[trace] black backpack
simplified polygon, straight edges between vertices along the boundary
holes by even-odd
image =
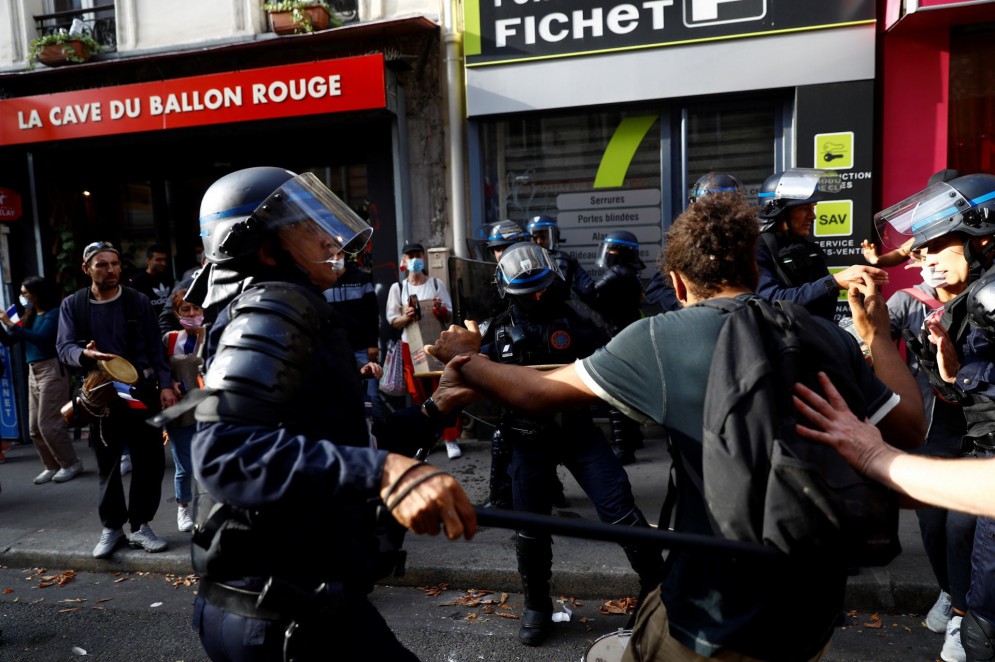
[[[839,345],[825,342],[825,333],[834,331],[811,317],[804,307],[780,300],[774,305],[756,297],[740,299],[719,298],[700,303],[726,313],[712,359],[704,405],[703,462],[701,476],[683,463],[680,469],[697,485],[703,495],[714,532],[726,538],[772,546],[789,555],[827,555],[848,567],[885,565],[899,553],[897,495],[880,484],[861,477],[833,448],[798,436],[794,427],[799,420],[792,402],[793,384],[799,381],[820,392],[815,373],[825,371],[858,418],[867,416],[867,405],[856,383],[851,362],[831,352]]]

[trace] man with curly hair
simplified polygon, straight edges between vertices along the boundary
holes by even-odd
[[[664,261],[683,309],[633,322],[593,355],[556,371],[542,372],[493,362],[477,356],[479,337],[471,331],[452,326],[429,351],[445,362],[458,355],[472,355],[459,369],[464,381],[488,397],[512,408],[535,413],[563,410],[603,400],[637,420],[663,425],[672,441],[676,465],[701,470],[705,392],[712,358],[726,313],[713,307],[694,304],[713,298],[752,298],[759,277],[755,259],[758,234],[755,211],[733,194],[715,194],[700,199],[675,221],[668,234]],[[847,569],[817,566],[783,556],[768,558],[676,549],[668,554],[666,579],[642,603],[624,659],[630,662],[700,660],[701,656],[735,660],[817,660],[824,654],[842,605]],[[919,391],[890,338],[885,304],[869,279],[864,284],[866,314],[874,321],[867,337],[878,375],[871,374],[856,345],[833,323],[813,317],[814,322],[825,329],[825,341],[851,373],[866,402],[869,420],[878,424],[888,439],[921,439],[924,429]],[[677,477],[676,532],[712,535],[700,485]],[[860,302],[855,288],[850,299]]]

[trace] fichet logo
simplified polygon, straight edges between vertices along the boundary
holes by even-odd
[[[760,20],[765,17],[767,8],[766,0],[684,0],[684,25],[691,28],[739,22]]]

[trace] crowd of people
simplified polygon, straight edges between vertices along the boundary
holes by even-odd
[[[710,372],[733,308],[761,300],[807,320],[813,342],[834,358],[833,370],[796,387],[797,436],[833,447],[860,472],[918,502],[921,534],[940,594],[925,623],[945,636],[939,656],[946,662],[989,659],[995,635],[995,573],[992,463],[995,452],[995,219],[995,175],[941,174],[922,191],[875,216],[880,245],[864,244],[867,262],[831,273],[812,231],[816,203],[840,190],[838,174],[799,167],[772,175],[761,187],[759,209],[746,204],[737,178],[721,172],[703,175],[668,232],[659,267],[644,291],[639,241],[626,229],[605,233],[594,278],[564,249],[556,218],[540,214],[523,226],[508,219],[490,226],[487,239],[501,309],[487,320],[454,319],[449,284],[429,273],[423,244],[405,243],[385,311],[378,308],[375,282],[357,260],[373,230],[312,174],[262,167],[232,172],[210,186],[200,208],[203,267],[173,283],[164,246],[149,247],[146,268],[124,285],[120,249],[102,240],[85,246],[82,267],[91,284],[66,298],[44,277],[23,280],[19,321],[0,312],[4,342],[24,342],[29,375],[29,434],[44,468],[34,483],[63,482],[82,473],[66,421],[87,426],[98,475],[101,535],[92,555],[106,559],[122,543],[156,553],[167,546],[149,526],[161,502],[165,435],[174,458],[177,528],[192,533],[192,563],[201,579],[193,625],[211,659],[326,659],[328,636],[339,631],[343,658],[413,660],[366,597],[395,561],[404,530],[470,540],[476,531],[476,512],[457,480],[421,459],[440,441],[452,461],[460,456],[461,411],[485,398],[499,409],[491,442],[490,506],[546,516],[563,496],[556,469],[561,464],[576,478],[603,521],[623,528],[651,525],[635,502],[624,465],[635,462],[643,423],[664,429],[675,472],[658,483],[677,504],[661,527],[688,534],[718,535],[705,467]],[[775,556],[696,551],[627,542],[623,547],[642,589],[624,660],[819,660],[826,652],[842,606],[848,563],[820,549]],[[527,646],[540,646],[552,633],[552,546],[549,531],[524,526],[514,536],[525,601],[518,638]],[[380,391],[381,315],[399,338],[409,407],[389,405]],[[887,270],[908,260],[924,282],[882,299]],[[315,514],[342,538],[334,549],[312,544]],[[93,374],[135,384],[105,399]],[[835,322],[841,291],[845,291],[854,337]],[[596,415],[609,419],[609,436],[593,423]],[[443,368],[429,374],[421,368],[431,358]],[[121,476],[131,467],[128,496]],[[71,373],[82,393],[70,393]],[[135,371],[127,380],[121,358]]]

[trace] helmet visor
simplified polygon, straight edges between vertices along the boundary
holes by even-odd
[[[622,262],[621,256],[626,251],[630,251],[638,256],[640,248],[639,243],[616,238],[605,238],[600,246],[598,255],[596,259],[596,266],[603,269]]]
[[[913,238],[912,248],[916,249],[933,239],[950,233],[955,227],[949,222],[960,213],[969,209],[971,205],[958,191],[945,182],[939,182],[876,214],[874,218],[874,224],[885,248],[894,249],[906,242],[909,238]]]
[[[835,194],[842,190],[842,181],[838,173],[821,169],[793,168],[784,172],[778,183],[773,197],[777,199],[813,202],[820,200],[824,194]]]
[[[546,250],[537,244],[519,243],[504,253],[498,264],[495,275],[495,282],[499,295],[503,298],[508,294],[524,294],[544,289],[556,277],[563,279],[563,275],[559,267]]]
[[[559,240],[558,224],[554,221],[537,218],[532,221],[528,224],[528,233],[536,243],[541,243],[548,251],[558,250]]]
[[[283,247],[300,262],[323,263],[342,252],[353,254],[358,253],[367,243],[374,230],[329,189],[312,173],[307,172],[289,180],[267,198],[253,213],[266,227],[276,231]]]

